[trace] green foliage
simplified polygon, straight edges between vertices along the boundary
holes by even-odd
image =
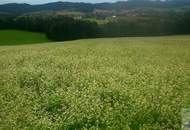
[[[121,17],[115,18],[108,22],[108,23],[101,25],[103,32],[103,36],[111,37],[128,36],[156,36],[165,35],[184,34],[189,34],[190,32],[190,24],[189,26],[190,20],[190,12],[186,12],[186,13],[178,15],[177,14],[173,15],[164,16],[141,16]]]
[[[62,41],[71,40],[89,38],[97,37],[97,36],[99,33],[99,28],[96,22],[91,21],[87,20],[81,20],[75,19],[68,17],[64,17],[60,16],[62,17],[52,17],[49,23],[49,25],[46,32],[48,37],[49,38],[58,41]]]
[[[46,38],[45,34],[40,33],[23,31],[15,30],[0,30],[0,45],[12,45],[25,44],[38,43],[47,42],[49,41],[47,37]]]
[[[48,38],[55,41],[63,41],[79,39],[93,38],[102,37],[112,37],[135,36],[152,36],[184,34],[190,34],[190,11],[178,11],[177,13],[174,11],[168,12],[170,11],[163,11],[167,14],[162,13],[158,13],[158,15],[154,15],[155,13],[151,7],[150,9],[143,12],[137,10],[133,12],[128,12],[130,16],[124,16],[108,18],[104,20],[90,19],[79,19],[66,16],[59,14],[47,14],[42,16],[42,14],[30,14],[16,17],[0,18],[0,29],[8,29],[13,28],[11,29],[25,30],[35,32],[40,32],[45,33]],[[154,13],[148,13],[152,11]]]
[[[182,108],[188,108],[190,105],[189,101],[190,97],[190,73],[189,69],[190,61],[190,36],[171,36],[173,37],[120,38],[84,40],[80,40],[69,42],[37,45],[17,46],[0,46],[0,129],[42,129],[46,130],[59,129],[91,129],[93,130],[98,129],[102,130],[109,129],[131,130],[146,129],[162,130],[163,129],[181,129],[181,117],[180,112]]]

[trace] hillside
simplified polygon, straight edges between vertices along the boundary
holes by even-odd
[[[131,0],[131,1],[111,3],[99,3],[95,4],[87,3],[81,3],[63,2],[59,2],[49,3],[41,5],[37,5],[21,4],[12,3],[8,4],[0,5],[0,12],[8,13],[13,14],[22,14],[31,12],[50,11],[63,11],[61,10],[68,11],[74,11],[83,12],[87,13],[92,12],[97,9],[113,11],[112,10],[118,11],[121,10],[129,10],[139,8],[151,7],[156,8],[181,8],[186,6],[190,6],[190,1],[188,0],[169,0],[164,2],[158,1],[138,0]]]
[[[182,108],[189,108],[190,104],[190,85],[189,78],[190,72],[189,68],[190,64],[190,36],[172,36],[168,37],[158,37],[112,38],[108,38],[85,40],[79,40],[67,42],[54,43],[34,45],[10,46],[0,46],[0,129],[58,129],[115,129],[113,130],[121,129],[125,130],[129,129],[133,130],[142,129],[181,129],[182,118],[181,113]]]
[[[47,42],[49,41],[47,37],[46,38],[45,34],[39,33],[29,32],[25,31],[11,30],[0,30],[0,45],[12,45],[25,44],[38,43]]]

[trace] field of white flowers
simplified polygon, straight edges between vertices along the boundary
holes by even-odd
[[[36,129],[43,130],[66,129],[70,130],[79,129],[103,130],[107,129],[120,130],[128,130],[149,129],[154,130],[177,129],[181,129],[181,109],[190,107],[190,36],[173,36],[169,37],[126,38],[80,40],[61,43],[51,43],[35,45],[9,46],[0,46],[0,129],[6,130],[13,129],[17,130]]]

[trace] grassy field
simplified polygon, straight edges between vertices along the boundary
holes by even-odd
[[[177,129],[181,129],[181,109],[190,107],[190,36],[173,36],[169,37],[126,38],[80,40],[68,42],[30,45],[16,46],[0,46],[0,129],[38,129],[42,130],[65,129],[71,130],[76,129],[88,129],[95,130],[99,129],[128,130],[149,129],[154,130]]]
[[[49,41],[45,35],[46,34],[38,33],[24,31],[14,30],[0,30],[0,45],[11,45],[24,44],[39,43],[47,42]]]

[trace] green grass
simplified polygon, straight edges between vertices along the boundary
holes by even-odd
[[[11,45],[26,44],[40,43],[47,42],[49,41],[47,37],[46,38],[45,34],[33,32],[22,31],[16,30],[0,30],[0,45]]]
[[[59,43],[16,46],[0,46],[0,129],[39,129],[43,130],[64,129],[97,129],[129,130],[128,129],[136,130],[140,129],[163,130],[167,129],[176,130],[181,128],[181,115],[180,111],[184,108],[190,107],[190,36],[173,36],[169,37],[124,38],[81,40]]]

